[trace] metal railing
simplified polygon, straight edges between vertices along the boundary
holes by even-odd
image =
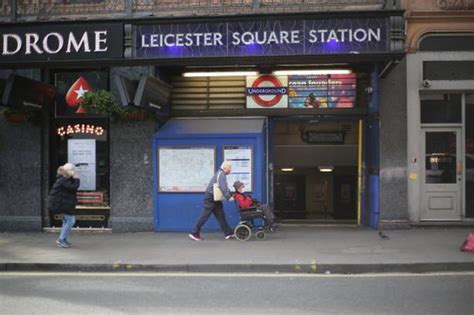
[[[189,0],[185,1],[179,0],[0,0],[0,17],[4,19],[9,17],[13,20],[46,20],[102,18],[114,19],[125,16],[129,17],[152,16],[162,17],[173,16],[194,16],[199,15],[264,13],[283,12],[308,12],[350,10],[379,10],[385,7],[387,0],[342,0],[336,1],[332,0]]]

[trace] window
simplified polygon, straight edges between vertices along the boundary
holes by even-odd
[[[423,64],[423,79],[436,80],[474,80],[474,61],[424,61]]]
[[[442,35],[440,36],[430,36],[425,38],[420,42],[419,49],[421,51],[474,51],[474,35]]]
[[[426,152],[425,160],[426,176],[426,183],[430,184],[451,183],[456,183],[456,132],[426,132],[425,140],[426,144],[425,152]]]
[[[421,124],[432,123],[461,123],[461,94],[423,94],[420,96],[421,102]]]

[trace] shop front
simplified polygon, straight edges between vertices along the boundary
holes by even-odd
[[[286,15],[233,17],[205,19],[137,20],[113,23],[119,33],[113,29],[102,30],[100,23],[80,24],[41,25],[40,35],[22,34],[4,34],[6,44],[2,49],[14,55],[2,60],[2,68],[10,69],[15,60],[14,53],[31,55],[16,66],[38,69],[41,80],[56,88],[55,103],[42,108],[41,145],[38,161],[42,170],[38,195],[45,200],[58,166],[68,161],[76,164],[82,180],[79,196],[77,227],[123,230],[187,231],[200,211],[202,194],[210,177],[224,159],[233,161],[234,171],[229,180],[229,184],[238,179],[244,182],[254,197],[273,206],[279,220],[366,225],[377,226],[379,214],[379,118],[380,98],[379,81],[391,62],[403,57],[403,16],[399,11],[310,15]],[[123,106],[143,110],[151,114],[153,120],[125,121],[86,112],[79,102],[86,92],[99,90],[111,90]],[[47,212],[41,201],[42,227],[58,227],[61,217]],[[235,204],[228,203],[225,210],[232,224],[237,220]],[[218,227],[213,221],[207,228],[214,230]],[[60,33],[70,27],[71,33]]]
[[[407,131],[413,136],[408,139],[408,200],[410,221],[418,225],[470,225],[474,222],[473,183],[473,134],[474,118],[473,112],[474,94],[474,18],[474,10],[469,1],[453,2],[441,2],[415,1],[406,5],[411,12],[408,19],[407,48],[407,105]]]

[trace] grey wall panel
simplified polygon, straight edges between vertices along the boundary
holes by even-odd
[[[382,224],[386,221],[408,221],[407,180],[406,162],[407,150],[407,119],[406,96],[406,60],[404,59],[392,69],[388,76],[381,80],[380,85],[380,98],[381,102],[380,107],[380,223]]]
[[[0,114],[0,231],[38,231],[42,229],[41,214],[41,183],[42,179],[41,168],[41,128],[38,126],[34,126],[29,123],[13,123],[5,120],[3,114]],[[13,73],[37,80],[41,79],[39,69],[22,69],[14,71],[9,69],[0,70],[0,78],[6,78]]]
[[[153,198],[151,137],[155,130],[155,123],[152,121],[143,121],[139,122],[119,122],[111,124],[110,143],[110,184],[111,214],[110,225],[114,232],[121,231],[151,231],[153,227]]]
[[[41,167],[40,163],[41,149],[41,141],[40,137],[41,129],[28,123],[14,123],[6,121],[2,116],[0,119],[0,161],[0,231],[32,231],[41,230]]]

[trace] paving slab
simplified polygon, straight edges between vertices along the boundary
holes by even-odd
[[[383,239],[376,230],[365,228],[345,227],[341,228],[327,227],[314,227],[282,226],[274,233],[269,233],[266,239],[261,241],[253,239],[246,242],[234,240],[224,240],[222,233],[202,233],[203,241],[197,242],[188,238],[187,233],[155,232],[137,233],[85,234],[71,234],[70,241],[75,245],[71,248],[66,249],[55,247],[56,233],[0,233],[0,271],[26,270],[83,271],[147,271],[192,272],[299,272],[322,273],[409,272],[449,271],[474,271],[474,253],[466,253],[459,250],[460,246],[470,231],[468,228],[437,228],[384,231],[388,239]]]

